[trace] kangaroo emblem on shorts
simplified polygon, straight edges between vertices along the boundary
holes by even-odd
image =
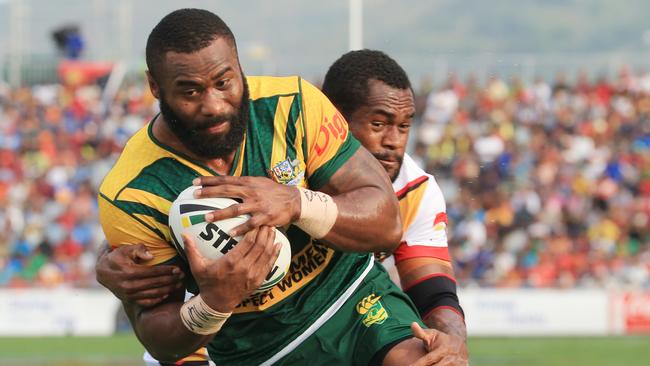
[[[382,324],[389,317],[388,313],[383,306],[380,301],[381,296],[376,296],[374,293],[364,298],[356,305],[356,309],[359,314],[364,316],[362,322],[367,328],[374,324]]]

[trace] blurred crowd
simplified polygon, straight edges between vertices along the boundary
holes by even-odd
[[[103,233],[98,222],[97,205],[97,188],[115,160],[128,138],[152,116],[153,98],[141,88],[127,86],[121,90],[112,103],[103,104],[101,89],[97,84],[71,90],[57,84],[16,89],[0,86],[0,287],[61,286],[87,287],[96,285],[94,271],[96,253],[103,243]]]
[[[650,288],[650,75],[622,72],[617,78],[592,81],[583,75],[572,82],[559,77],[554,82],[492,79],[486,81],[449,79],[443,86],[417,96],[419,116],[413,129],[413,158],[436,177],[446,196],[451,247],[460,286],[519,287],[583,287]],[[57,84],[16,89],[0,86],[0,287],[96,286],[94,268],[96,253],[104,241],[97,217],[97,188],[129,137],[155,115],[158,105],[141,83],[124,86],[110,102],[103,101],[100,86],[94,85],[71,90]]]
[[[560,75],[552,84],[540,79],[528,84],[515,78],[508,82],[494,77],[481,85],[472,77],[463,82],[453,78],[422,100],[422,122],[418,129],[414,155],[419,163],[436,177],[445,194],[450,224],[451,250],[456,266],[456,274],[461,286],[518,287],[593,287],[625,289],[650,288],[650,73],[635,74],[623,69],[616,78],[591,81],[581,74],[571,83]]]

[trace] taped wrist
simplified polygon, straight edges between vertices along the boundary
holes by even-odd
[[[180,310],[180,315],[182,322],[187,329],[196,334],[207,335],[217,333],[232,313],[224,313],[218,312],[205,303],[199,294],[183,304]]]
[[[301,203],[301,209],[300,218],[294,223],[313,238],[319,239],[327,235],[335,223],[338,215],[338,208],[332,197],[322,192],[314,191],[300,187],[297,187],[300,193]]]
[[[406,289],[405,292],[411,299],[414,303],[419,313],[422,317],[426,316],[431,310],[444,306],[452,308],[458,311],[464,319],[464,313],[460,305],[456,290],[456,283],[448,277],[444,276],[434,276],[425,279]]]

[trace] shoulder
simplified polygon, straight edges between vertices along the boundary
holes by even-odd
[[[103,180],[99,190],[100,195],[112,201],[129,194],[133,196],[127,200],[133,202],[146,201],[147,193],[163,198],[168,201],[173,200],[180,191],[190,185],[195,177],[201,175],[210,175],[209,171],[166,148],[157,141],[151,134],[150,123],[134,134],[128,142],[117,160]]]
[[[278,77],[268,76],[247,76],[246,79],[248,84],[251,101],[255,101],[260,99],[291,95],[301,95],[306,103],[315,99],[326,98],[322,92],[313,84],[299,76],[295,75],[293,76]]]
[[[116,195],[119,190],[123,187],[128,179],[138,173],[142,168],[139,163],[142,156],[154,155],[158,148],[149,137],[149,129],[150,123],[148,123],[134,134],[127,142],[116,162],[104,178],[99,190],[102,195],[111,197]]]
[[[446,206],[443,194],[434,176],[426,172],[418,166],[408,154],[405,154],[402,166],[397,178],[393,183],[393,188],[397,197],[400,202],[400,206],[403,216],[413,216],[412,221],[417,216],[435,216],[446,211]]]
[[[259,99],[277,96],[295,94],[299,93],[304,82],[299,76],[274,77],[272,76],[247,76],[246,78],[249,89],[250,97],[252,101]]]
[[[398,197],[401,198],[414,191],[421,189],[425,189],[428,191],[433,191],[437,193],[442,194],[434,176],[421,169],[409,155],[405,153],[400,170],[397,177],[393,183],[393,188]]]

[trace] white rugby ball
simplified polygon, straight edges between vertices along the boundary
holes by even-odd
[[[171,206],[168,217],[172,239],[178,252],[185,258],[184,244],[181,236],[184,232],[192,237],[200,253],[207,258],[216,259],[224,255],[236,246],[243,236],[231,237],[227,234],[230,230],[250,219],[250,215],[241,215],[233,218],[207,223],[204,218],[207,213],[228,207],[239,202],[230,198],[204,198],[198,199],[193,196],[194,190],[201,188],[197,186],[191,186],[181,192]],[[288,273],[291,260],[291,248],[289,240],[281,231],[275,228],[275,242],[283,245],[274,265],[263,283],[255,292],[258,293],[271,289]]]

